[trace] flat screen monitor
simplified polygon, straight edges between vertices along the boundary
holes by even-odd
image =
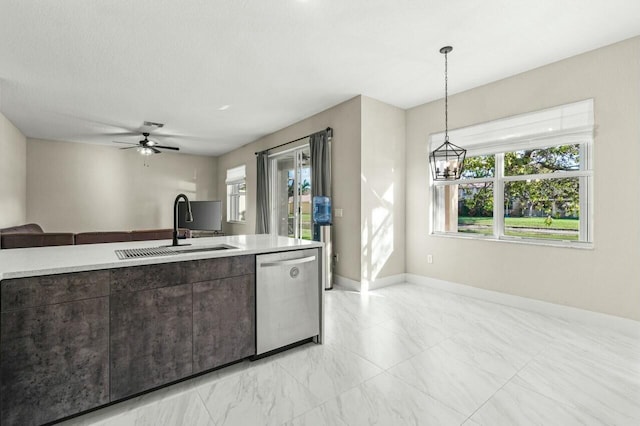
[[[181,228],[186,228],[192,230],[221,231],[222,207],[222,203],[219,199],[215,201],[190,201],[193,220],[192,222],[186,222],[186,202],[178,202],[178,226]]]

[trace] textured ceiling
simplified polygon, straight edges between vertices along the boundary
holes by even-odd
[[[282,0],[67,0],[62,1],[0,0],[0,109],[27,137],[107,144],[113,140],[138,141],[138,137],[115,137],[115,133],[139,130],[144,120],[166,123],[165,128],[155,134],[177,134],[181,137],[157,138],[163,143],[179,146],[184,153],[220,155],[361,93],[405,109],[443,96],[443,59],[437,50],[448,43],[455,47],[449,58],[450,93],[458,92],[640,34],[640,1],[636,0]]]

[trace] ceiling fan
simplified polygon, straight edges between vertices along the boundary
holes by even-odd
[[[179,151],[178,147],[167,146],[159,145],[156,141],[147,139],[151,134],[147,132],[143,132],[144,139],[141,140],[137,143],[133,143],[117,141],[112,141],[115,143],[130,145],[132,146],[127,147],[119,148],[124,150],[129,149],[136,148],[140,154],[145,155],[159,154],[161,153],[160,149]]]

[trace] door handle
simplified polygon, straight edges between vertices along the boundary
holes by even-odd
[[[294,259],[271,262],[264,262],[259,265],[262,267],[270,267],[275,266],[292,265],[306,263],[316,260],[316,256],[310,256],[306,257]]]

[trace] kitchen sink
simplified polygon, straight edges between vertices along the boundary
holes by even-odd
[[[205,252],[208,251],[214,251],[232,249],[236,249],[239,247],[236,247],[224,244],[220,244],[212,246],[193,246],[187,245],[175,246],[171,246],[165,247],[173,252],[180,253]]]
[[[153,257],[179,255],[179,254],[192,253],[214,251],[233,249],[237,249],[238,247],[225,244],[216,244],[218,245],[206,246],[193,246],[189,245],[173,246],[167,246],[144,248],[114,250],[119,259],[128,259]]]

